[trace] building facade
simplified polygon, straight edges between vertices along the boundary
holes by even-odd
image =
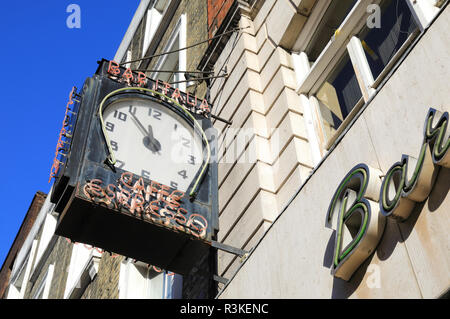
[[[54,235],[58,220],[48,196],[21,247],[12,249],[2,272],[9,267],[3,298],[363,298],[447,298],[450,285],[449,199],[450,161],[449,91],[447,78],[450,74],[450,12],[448,1],[430,0],[197,0],[142,0],[114,57],[115,61],[203,98],[211,102],[214,127],[218,130],[217,145],[212,158],[218,162],[219,222],[218,242],[239,251],[220,249],[211,257],[216,259],[215,276],[200,267],[186,278],[149,265]]]
[[[219,185],[220,241],[251,252],[243,258],[219,251],[219,275],[230,280],[219,292],[219,298],[436,298],[446,293],[449,287],[449,243],[447,234],[449,173],[448,167],[441,166],[430,193],[410,203],[410,216],[402,221],[379,211],[381,181],[397,185],[400,181],[385,180],[393,165],[401,160],[403,154],[419,159],[424,141],[424,126],[430,107],[445,113],[450,111],[448,83],[450,52],[448,28],[450,11],[445,1],[268,1],[256,1],[242,8],[238,26],[244,28],[229,40],[213,65],[215,70],[226,67],[230,76],[211,85],[211,98],[216,114],[234,123],[229,126],[216,121],[220,134]],[[355,166],[362,163],[376,170],[374,193],[371,197],[373,226],[379,224],[371,246],[367,244],[362,221],[353,216],[348,222],[331,221],[339,214],[328,211],[333,199],[343,200],[342,186],[358,192],[364,182],[348,179],[349,184],[342,183]],[[391,185],[387,201],[394,198]],[[410,175],[415,162],[410,158]],[[339,249],[346,244],[350,252]],[[345,270],[353,276],[342,276]]]

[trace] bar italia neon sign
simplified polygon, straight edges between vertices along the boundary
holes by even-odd
[[[121,83],[125,83],[129,86],[146,87],[154,91],[159,92],[166,96],[187,107],[192,112],[202,114],[206,117],[210,116],[211,108],[206,98],[202,99],[198,99],[195,95],[191,96],[189,92],[185,93],[181,92],[179,88],[172,87],[171,84],[157,79],[153,80],[146,77],[145,73],[141,72],[134,72],[129,68],[123,70],[117,62],[113,61],[109,61],[107,70],[107,74],[110,79],[117,81]]]
[[[424,128],[424,136],[418,159],[408,155],[403,155],[401,160],[393,165],[381,181],[382,172],[365,164],[358,164],[343,178],[332,199],[326,215],[326,227],[336,229],[336,235],[333,262],[331,272],[334,276],[348,281],[361,264],[374,252],[383,234],[387,218],[393,218],[401,222],[408,219],[416,203],[425,201],[429,196],[439,171],[440,167],[450,168],[450,135],[449,112],[443,113],[431,108],[426,117]]]

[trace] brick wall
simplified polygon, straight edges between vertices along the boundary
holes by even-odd
[[[131,60],[134,60],[139,59],[143,57],[143,49],[144,51],[143,44],[145,36],[146,23],[147,19],[147,14],[149,13],[146,13],[143,17],[136,31],[128,49],[129,50],[131,50]],[[141,62],[135,62],[131,64],[131,68],[133,69],[137,69],[140,63]],[[126,59],[126,55],[125,55],[125,61]]]
[[[221,25],[225,17],[232,5],[235,0],[208,0],[208,31],[209,37],[213,37],[216,31]]]
[[[114,257],[107,253],[103,253],[101,259],[97,276],[94,279],[88,286],[83,294],[81,298],[84,299],[119,299],[119,285],[120,267],[124,257],[120,256]]]
[[[186,14],[187,25],[186,46],[190,46],[197,43],[206,40],[208,37],[207,14],[207,7],[203,1],[195,1],[183,0],[178,7],[172,19],[155,52],[155,54],[163,53],[164,48],[166,47],[171,36],[182,14]],[[208,44],[205,43],[200,45],[189,48],[186,52],[186,70],[195,71],[206,49]],[[203,82],[197,86],[196,95],[201,98],[206,94],[206,84]],[[151,60],[147,68],[150,70],[154,70],[159,58],[157,57]],[[187,91],[192,93],[196,85],[187,88]],[[181,80],[185,80],[183,76]]]

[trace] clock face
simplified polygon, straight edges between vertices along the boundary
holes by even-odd
[[[119,100],[108,105],[103,114],[104,123],[116,161],[116,167],[185,192],[201,167],[203,161],[202,138],[184,118],[169,108],[156,102],[145,99],[133,99],[129,98]]]

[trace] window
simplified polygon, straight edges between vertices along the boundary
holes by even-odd
[[[394,56],[401,48],[411,34],[418,30],[418,26],[406,1],[402,0],[390,0],[381,2],[382,11],[380,24],[382,28],[372,28],[364,27],[358,37],[361,39],[365,54],[374,78],[378,77]]]
[[[37,248],[37,240],[33,240],[30,250],[27,252],[25,257],[20,265],[14,267],[18,267],[16,271],[11,275],[11,282],[9,286],[8,299],[23,299],[27,288],[28,283],[33,262]],[[16,259],[15,264],[19,261]]]
[[[348,54],[346,53],[337,66],[331,73],[326,81],[322,85],[315,95],[319,103],[320,111],[323,121],[324,130],[327,138],[330,139],[336,130],[342,123],[354,107],[362,98],[362,93],[357,80],[356,75]]]
[[[151,76],[153,78],[162,80],[168,83],[173,83],[172,87],[178,87],[180,90],[185,91],[186,85],[184,82],[180,83],[179,81],[183,81],[182,73],[176,71],[186,70],[186,50],[182,50],[176,52],[161,56],[156,65],[156,70],[166,71],[164,72],[157,72]],[[180,18],[165,47],[163,52],[175,51],[180,49],[186,47],[186,16],[184,13]],[[173,72],[165,72],[167,71],[175,71]]]
[[[129,260],[124,260],[121,265],[119,283],[119,299],[176,299],[181,298],[182,288],[182,276],[171,273],[170,272],[162,271],[155,267],[150,267],[146,264],[139,262],[134,263]]]
[[[48,299],[51,286],[52,278],[53,280],[54,265],[49,265],[49,267],[45,275],[34,294],[32,298],[33,299]]]
[[[43,226],[36,255],[36,260],[34,264],[33,272],[39,263],[45,252],[54,234],[57,222],[57,218],[56,214],[53,209],[55,205],[51,204],[46,212],[45,218]]]
[[[298,93],[304,96],[314,110],[310,113],[314,120],[321,124],[314,127],[321,148],[325,150],[329,149],[351,119],[376,91],[376,89],[421,30],[421,25],[417,18],[416,8],[408,1],[402,0],[389,0],[357,1],[351,0],[333,1],[323,0],[323,4],[328,1],[328,7],[322,6],[323,15],[312,15],[315,19],[308,22],[314,31],[298,37],[305,42],[299,46],[303,50],[296,58],[302,61],[296,63],[297,77],[300,83]],[[378,19],[375,23],[370,23],[373,18]],[[367,6],[372,3],[376,6]]]
[[[149,46],[157,29],[158,28],[162,18],[163,17],[170,2],[169,0],[154,0],[152,4],[149,6],[145,23],[145,33],[143,45],[144,50],[142,52],[142,57],[144,57]]]
[[[316,61],[341,24],[347,16],[350,11],[354,6],[357,0],[341,0],[337,1],[332,1],[330,5],[326,11],[317,28],[305,51],[309,57],[310,61]]]
[[[65,299],[72,298],[78,298],[81,294],[83,290],[87,285],[87,281],[93,280],[94,276],[89,279],[87,278],[91,269],[94,269],[94,275],[96,274],[101,254],[90,246],[79,243],[73,244],[71,259],[69,266],[64,297]]]

